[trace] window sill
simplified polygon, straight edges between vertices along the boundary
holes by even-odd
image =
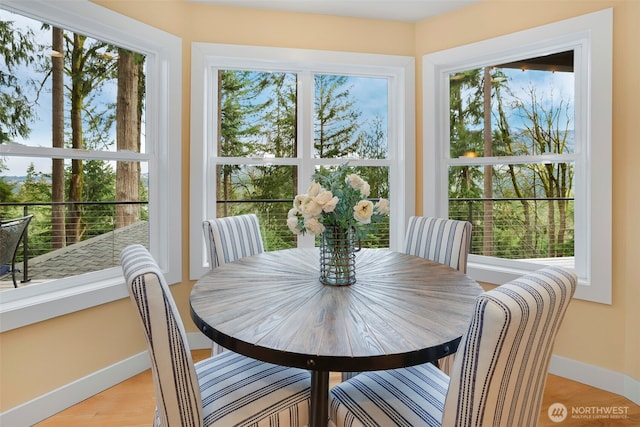
[[[0,333],[50,319],[55,317],[89,308],[127,297],[128,295],[122,274],[110,277],[93,280],[89,283],[75,284],[52,282],[50,287],[46,285],[47,293],[37,291],[38,286],[6,290],[0,293]],[[58,287],[58,289],[51,289],[51,287]]]
[[[488,263],[468,261],[467,274],[476,281],[496,285],[501,285],[518,278],[531,272],[544,267],[540,264],[524,263],[520,266],[505,266]],[[599,287],[594,285],[587,280],[579,277],[578,286],[574,295],[574,298],[582,300],[605,304],[611,304],[611,293],[606,291],[611,287],[602,282]]]

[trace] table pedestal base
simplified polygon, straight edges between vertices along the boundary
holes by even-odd
[[[311,370],[311,388],[310,427],[327,427],[328,423],[329,371],[319,371]]]

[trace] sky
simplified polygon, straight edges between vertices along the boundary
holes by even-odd
[[[48,78],[43,89],[38,96],[38,102],[35,108],[35,117],[31,125],[31,132],[27,138],[17,137],[12,140],[17,143],[32,146],[51,147],[51,135],[52,119],[50,110],[51,100],[51,80]],[[5,158],[5,165],[9,167],[8,170],[3,171],[1,175],[12,176],[24,176],[30,164],[34,164],[36,171],[51,173],[51,158],[25,157],[11,157]],[[14,27],[24,29],[29,28],[34,32],[37,43],[47,46],[50,51],[51,41],[51,29],[41,29],[40,22],[7,11],[0,8],[0,19],[4,21],[14,21]],[[102,102],[115,102],[117,91],[116,83],[104,85],[100,98]],[[42,74],[29,67],[23,66],[16,69],[16,75],[25,81],[32,77],[40,81]],[[31,100],[36,98],[36,88],[29,87],[26,93]],[[0,62],[0,69],[7,72],[4,62]],[[115,141],[115,128],[109,138]],[[28,88],[24,84],[22,88]]]
[[[352,77],[350,83],[354,85],[350,91],[358,102],[358,107],[362,112],[364,118],[381,117],[386,119],[388,106],[388,81],[382,78]]]
[[[510,106],[518,100],[531,107],[532,89],[535,95],[535,99],[545,111],[557,111],[562,101],[562,115],[558,120],[558,125],[562,128],[568,125],[568,130],[574,130],[574,91],[575,85],[573,72],[553,72],[534,70],[525,70],[505,68],[499,70],[506,75],[509,91],[502,89],[501,93],[503,110],[512,129],[525,129],[525,120],[529,123],[531,121],[524,119],[524,113]],[[497,129],[497,105],[492,97],[492,128]],[[471,98],[476,89],[465,89],[463,96]],[[470,123],[469,127],[475,129],[481,129],[483,125],[482,121],[474,125]],[[569,124],[565,122],[568,113]]]
[[[531,70],[503,69],[502,71],[510,78],[510,87],[515,97],[524,100],[530,99],[530,88],[535,87],[536,98],[544,100],[543,105],[546,108],[550,108],[552,103],[556,106],[561,99],[565,103],[570,102],[570,116],[571,118],[570,129],[574,128],[573,120],[574,112],[574,74],[570,72],[550,72]],[[516,116],[512,116],[512,120],[511,124],[520,128],[523,126],[518,120]]]

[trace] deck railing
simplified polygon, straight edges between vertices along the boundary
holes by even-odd
[[[573,257],[574,251],[573,198],[503,198],[499,199],[465,198],[449,200],[449,217],[469,221],[473,224],[471,253],[511,259],[531,259]],[[29,261],[36,257],[54,252],[61,246],[53,244],[52,211],[57,206],[61,206],[66,210],[72,205],[82,213],[79,230],[80,236],[79,242],[67,243],[63,246],[84,242],[114,232],[119,222],[115,217],[117,205],[140,205],[140,220],[148,220],[148,202],[105,202],[17,203],[0,203],[0,218],[4,219],[34,214],[28,229],[28,234],[17,257],[17,261],[21,266],[21,282],[29,281]],[[256,213],[259,217],[266,251],[297,246],[297,237],[287,227],[286,216],[293,203],[291,199],[218,201],[217,206],[217,216],[226,216],[247,213]],[[368,241],[361,242],[363,247],[389,247],[389,224],[384,222]],[[113,259],[118,256],[109,254]]]
[[[33,258],[51,253],[58,249],[87,241],[93,237],[103,236],[107,233],[115,231],[117,222],[115,217],[116,213],[116,206],[140,206],[140,216],[144,219],[148,218],[147,206],[149,202],[117,202],[109,201],[105,202],[36,202],[28,203],[0,202],[0,218],[7,219],[33,214],[34,216],[27,229],[19,251],[16,257],[16,265],[21,265],[19,277],[22,284],[31,281],[29,263]],[[77,241],[54,244],[52,211],[56,207],[61,207],[66,211],[71,205],[81,213],[77,236]]]

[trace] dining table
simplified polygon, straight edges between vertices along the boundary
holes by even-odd
[[[476,297],[484,291],[477,282],[467,275],[448,266],[424,258],[386,249],[362,249],[356,253],[356,282],[346,286],[324,285],[319,280],[319,254],[317,248],[296,248],[265,252],[216,267],[197,280],[190,294],[190,310],[193,321],[205,335],[227,349],[262,361],[310,370],[311,379],[310,426],[327,426],[328,417],[329,373],[394,369],[435,361],[455,352],[463,334],[468,327]]]

